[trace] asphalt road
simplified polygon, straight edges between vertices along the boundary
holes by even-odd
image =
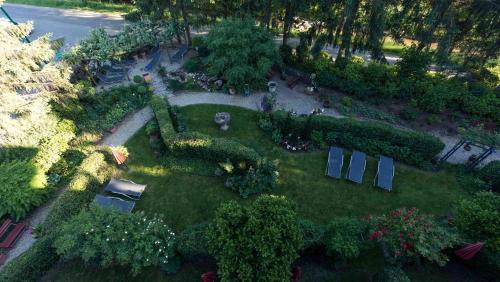
[[[3,7],[15,21],[20,22],[33,21],[34,25],[34,30],[29,39],[34,39],[40,36],[48,33],[52,33],[52,39],[63,37],[65,38],[65,45],[63,50],[77,43],[82,39],[86,37],[91,29],[102,27],[112,34],[117,32],[123,27],[124,21],[120,15],[116,14],[106,14],[87,11],[60,9],[5,3]],[[0,13],[0,17],[4,17],[3,13]]]

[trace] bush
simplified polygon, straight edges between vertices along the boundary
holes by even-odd
[[[323,134],[330,143],[328,145],[336,144],[349,149],[355,149],[360,150],[375,156],[381,154],[391,156],[397,160],[413,165],[422,166],[427,162],[431,160],[444,148],[444,144],[437,138],[426,134],[400,130],[383,124],[372,122],[363,122],[345,118],[339,119],[326,116],[298,117],[282,111],[278,111],[271,114],[271,119],[275,128],[279,129],[284,135],[290,134],[300,136],[305,139],[310,139],[310,136],[304,136],[304,132],[312,132],[312,130],[322,131]]]
[[[326,146],[324,140],[323,131],[313,130],[311,134],[311,141],[312,143],[316,148],[321,149],[325,147]]]
[[[422,214],[415,208],[401,208],[384,215],[376,217],[370,217],[369,222],[371,235],[369,240],[374,240],[381,243],[386,259],[393,263],[403,263],[417,259],[423,258],[440,265],[444,266],[449,258],[441,251],[453,247],[459,243],[458,235],[449,227],[440,225],[433,216]]]
[[[273,196],[261,196],[248,207],[242,206],[233,201],[222,205],[217,211],[214,221],[210,225],[207,235],[209,240],[209,251],[216,258],[218,267],[218,275],[221,281],[288,281],[291,276],[291,265],[294,260],[299,257],[298,252],[302,244],[302,240],[296,213],[292,203],[283,197]]]
[[[189,226],[177,237],[177,242],[176,249],[183,259],[188,259],[199,256],[208,256],[208,241],[206,233],[207,232],[208,224],[198,224]]]
[[[48,138],[42,140],[39,146],[39,151],[34,160],[36,166],[40,168],[43,172],[47,172],[53,164],[57,162],[61,157],[61,155],[70,147],[69,143],[76,135],[76,127],[72,121],[67,120],[63,120],[58,123],[58,126],[54,135]]]
[[[134,83],[139,84],[140,84],[144,83],[144,79],[143,77],[139,75],[135,75],[133,78]]]
[[[323,241],[326,247],[327,254],[333,256],[338,256],[342,259],[352,259],[358,257],[360,253],[366,246],[365,235],[367,231],[367,224],[354,218],[345,217],[341,218],[338,218],[330,222],[326,227]]]
[[[315,224],[308,220],[299,220],[299,228],[300,228],[303,240],[303,246],[302,250],[306,250],[312,248],[317,248],[323,245],[324,228],[320,225]]]
[[[413,111],[411,108],[407,107],[405,107],[400,111],[399,116],[403,119],[409,121],[413,121],[417,119],[417,112]]]
[[[401,268],[389,266],[384,268],[382,276],[378,280],[377,282],[409,282],[411,281],[406,274]]]
[[[167,227],[162,218],[148,218],[142,213],[125,214],[115,209],[103,208],[94,203],[89,210],[84,210],[63,225],[53,245],[57,253],[66,259],[79,258],[88,263],[97,263],[104,268],[115,265],[130,267],[133,275],[139,274],[144,267],[156,266],[166,268],[174,257],[175,234]]]
[[[31,161],[10,161],[12,162],[0,163],[0,218],[7,214],[18,220],[24,217],[33,206],[37,206],[43,203],[48,193],[47,180],[43,171],[35,166]]]
[[[499,191],[500,193],[500,161],[492,161],[482,168],[481,168],[479,172],[479,176],[480,178],[488,183],[493,191]]]
[[[245,83],[254,88],[259,88],[266,83],[266,75],[273,65],[279,61],[279,56],[272,36],[262,27],[257,26],[254,21],[234,19],[235,20],[224,20],[213,27],[206,38],[208,47],[211,52],[207,59],[208,71],[213,76],[221,76],[227,81],[227,85],[234,88],[238,91],[243,90]]]
[[[237,175],[229,177],[228,180],[229,187],[235,191],[239,192],[240,196],[245,198],[252,194],[258,194],[264,192],[269,192],[276,188],[278,177],[278,173],[276,170],[276,164],[266,159],[262,159],[257,162],[256,167],[252,166],[242,175]]]
[[[200,70],[202,66],[202,64],[201,60],[197,57],[191,57],[193,58],[189,58],[184,64],[183,67],[188,73],[192,73],[196,72]]]
[[[398,74],[405,77],[420,78],[424,76],[427,71],[429,65],[431,61],[431,57],[430,53],[423,51],[417,49],[416,46],[414,46],[405,49],[401,57],[401,60],[396,64],[397,66]]]

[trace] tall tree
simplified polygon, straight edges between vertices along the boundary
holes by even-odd
[[[384,38],[385,20],[385,12],[386,0],[373,0],[371,3],[371,7],[369,15],[368,40],[368,48],[371,52],[371,59],[376,61],[380,61],[384,59],[384,55],[382,51],[382,47]]]
[[[342,29],[342,33],[341,44],[338,51],[337,58],[338,59],[342,57],[349,58],[351,55],[351,43],[353,28],[357,12],[359,8],[360,0],[346,0],[344,8],[344,21]]]

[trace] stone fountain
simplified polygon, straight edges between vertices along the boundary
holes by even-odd
[[[226,112],[217,112],[214,118],[215,123],[219,125],[221,130],[225,131],[228,130],[229,126],[228,125],[230,121],[230,114]]]

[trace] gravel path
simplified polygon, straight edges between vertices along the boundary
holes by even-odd
[[[153,112],[150,106],[148,106],[136,112],[130,116],[126,118],[121,122],[117,126],[117,130],[113,133],[106,137],[102,140],[101,144],[111,146],[117,146],[122,145],[144,126],[153,116]]]

